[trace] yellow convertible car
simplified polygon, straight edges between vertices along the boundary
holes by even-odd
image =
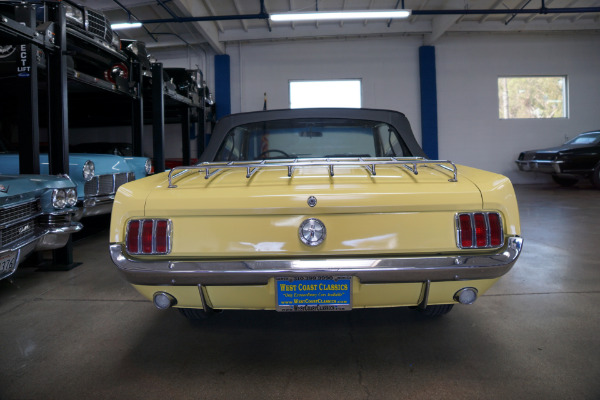
[[[412,307],[430,316],[446,314],[456,303],[471,304],[513,266],[522,249],[518,210],[513,188],[507,177],[441,160],[429,160],[415,139],[405,115],[395,111],[358,109],[306,109],[266,111],[231,115],[220,120],[198,165],[177,167],[172,170],[123,185],[118,190],[112,212],[110,244],[111,258],[129,282],[159,309],[175,307],[190,319],[202,318],[216,310],[239,309],[290,311],[336,311],[375,307]]]

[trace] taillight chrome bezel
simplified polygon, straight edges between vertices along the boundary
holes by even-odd
[[[456,240],[456,244],[459,249],[495,249],[503,247],[505,242],[504,235],[504,226],[502,216],[497,212],[464,212],[455,214]],[[461,222],[461,216],[466,216],[470,219],[471,241],[471,246],[463,246]],[[476,220],[476,216],[482,215],[484,217],[485,229],[485,234],[486,238],[485,245],[479,246],[477,244]],[[498,244],[492,244],[492,234],[490,224],[490,215],[494,215],[492,218],[498,218],[499,231],[498,233],[500,241]]]
[[[161,218],[147,218],[145,219],[133,219],[128,222],[126,227],[125,244],[124,242],[126,253],[134,255],[165,255],[171,253],[172,243],[172,220]],[[163,223],[166,223],[164,238],[166,241],[163,245],[165,251],[157,251],[157,245],[158,239],[157,232],[159,225],[163,225]],[[150,251],[144,251],[148,243],[143,242],[144,226],[147,222],[152,224]],[[133,251],[130,247],[130,239],[135,240],[134,238],[130,238],[131,231],[131,227],[133,223],[137,224],[137,251]]]

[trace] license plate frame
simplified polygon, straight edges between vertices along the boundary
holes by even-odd
[[[17,267],[18,251],[10,251],[12,252],[7,252],[1,255],[0,256],[0,276],[6,276],[11,274],[15,271]]]
[[[300,312],[323,311],[348,311],[352,309],[352,276],[308,276],[304,277],[275,277],[275,290],[276,310],[280,312]]]

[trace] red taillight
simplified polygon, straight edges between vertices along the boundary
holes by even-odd
[[[487,243],[487,231],[485,217],[483,213],[478,213],[473,215],[475,223],[476,247],[486,247]]]
[[[166,220],[161,220],[156,222],[156,253],[166,253],[168,249],[168,237],[167,239],[168,224]]]
[[[502,232],[502,225],[500,219],[499,214],[495,213],[489,213],[488,216],[490,231],[490,246],[495,247],[501,246],[503,241]]]
[[[460,244],[462,248],[469,248],[473,246],[473,234],[471,220],[471,214],[459,214],[460,230],[460,234],[459,232],[460,240]]]
[[[458,215],[458,246],[461,248],[480,248],[501,247],[503,244],[503,232],[501,219],[499,213],[462,213]]]
[[[127,251],[130,253],[138,253],[139,251],[138,238],[139,240],[139,225],[140,225],[139,221],[133,220],[135,221],[130,221],[128,228],[127,237]]]
[[[170,221],[161,219],[143,219],[141,220],[133,220],[129,222],[127,230],[126,241],[126,249],[129,254],[166,254],[170,252]]]
[[[153,243],[153,220],[144,220],[142,226],[142,252],[146,254],[152,253]]]

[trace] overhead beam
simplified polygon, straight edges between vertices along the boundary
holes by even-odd
[[[565,8],[551,8],[509,9],[504,10],[500,9],[451,9],[429,10],[414,10],[410,13],[415,16],[424,15],[487,15],[492,14],[496,15],[501,14],[567,14],[590,13],[596,13],[600,12],[600,7],[567,7]]]
[[[219,40],[217,28],[213,22],[207,21],[192,21],[193,25],[207,42],[214,52],[218,54],[225,54],[225,49],[223,45]],[[209,15],[209,11],[202,2],[191,0],[174,0],[174,3],[184,11],[188,15]]]
[[[504,0],[496,0],[490,8],[492,9],[496,9],[501,5],[502,5]],[[484,22],[488,19],[490,15],[485,15],[480,18],[479,23],[483,23]]]
[[[432,34],[425,35],[424,42],[425,46],[430,46],[434,44],[438,39],[446,33],[448,29],[454,25],[462,16],[457,14],[455,15],[440,15],[433,18],[432,25]],[[445,3],[451,8],[455,8],[460,7],[460,3],[462,3],[462,0],[452,0]]]
[[[242,15],[240,7],[237,0],[233,0],[233,3],[237,13]],[[242,20],[240,21],[245,32],[248,32],[248,27],[246,21],[247,20]]]
[[[216,13],[213,6],[206,0],[202,0],[202,2],[204,5],[209,11],[211,16],[215,16],[217,14]],[[219,21],[215,21],[215,23],[220,33],[224,32],[224,30],[223,26]]]
[[[271,33],[263,29],[250,29],[247,33],[242,30],[229,30],[219,36],[222,43],[242,41],[279,40],[324,38],[331,37],[359,37],[376,35],[380,36],[391,35],[431,35],[432,29],[430,22],[422,20],[415,23],[403,22],[396,22],[388,29],[385,24],[368,24],[365,28],[362,24],[344,24],[343,28],[336,24],[321,25],[319,29],[315,30],[314,25],[301,25],[297,24],[293,30],[288,25],[284,27],[274,26]],[[463,21],[458,25],[454,25],[447,29],[447,32],[514,32],[517,27],[520,31],[533,32],[552,32],[598,30],[598,21],[585,22],[580,20],[575,28],[574,24],[565,20],[550,24],[540,18],[526,24],[519,22],[515,24],[515,21],[507,26],[502,23],[494,24],[482,24],[477,21]]]
[[[235,31],[229,30],[219,36],[220,40],[224,42],[253,40],[294,39],[324,37],[356,36],[371,35],[388,35],[410,33],[419,34],[423,35],[431,32],[431,24],[427,21],[422,21],[414,24],[402,23],[396,23],[389,28],[384,24],[369,24],[365,27],[362,23],[358,24],[351,24],[347,23],[342,27],[337,24],[322,24],[317,31],[313,25],[297,24],[294,29],[290,29],[289,25],[281,26],[277,24],[273,26],[271,33],[263,29],[250,29],[247,33],[240,29]]]

